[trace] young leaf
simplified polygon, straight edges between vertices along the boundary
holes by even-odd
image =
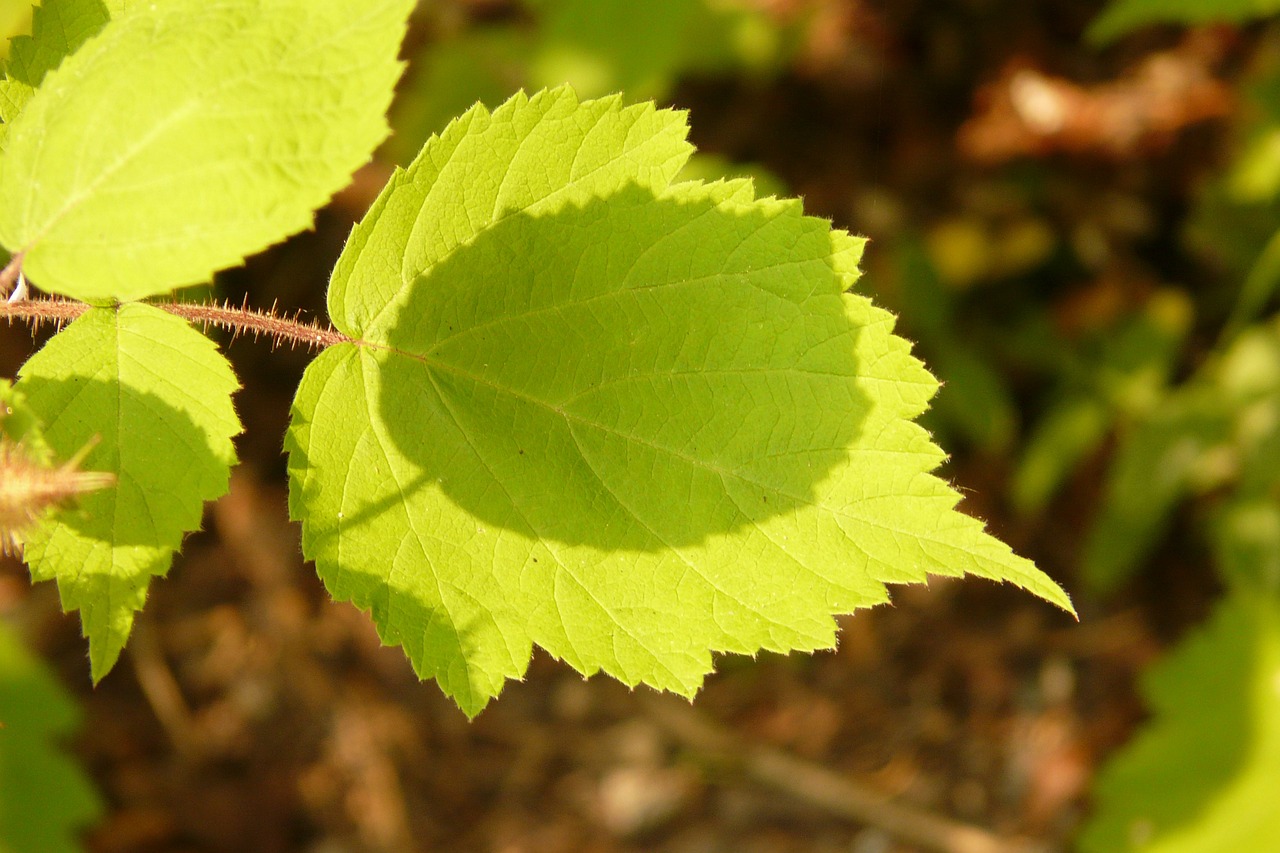
[[[1112,41],[1135,29],[1157,23],[1166,23],[1194,25],[1215,22],[1242,22],[1280,13],[1280,0],[1113,0],[1091,24],[1087,33],[1089,40],[1099,44]]]
[[[334,596],[370,609],[384,641],[402,645],[421,676],[434,677],[468,714],[478,713],[507,679],[523,674],[534,642],[580,670],[691,695],[712,667],[712,651],[811,650],[835,644],[834,615],[887,600],[884,584],[966,572],[1013,581],[1067,608],[1068,599],[1050,580],[954,509],[956,494],[929,473],[943,456],[911,419],[922,412],[937,385],[892,331],[892,317],[846,290],[855,280],[862,241],[803,215],[798,202],[754,198],[749,183],[669,183],[690,152],[682,114],[607,100],[581,102],[562,89],[513,99],[491,114],[478,106],[430,141],[408,171],[397,174],[350,239],[330,286],[330,314],[354,343],[330,347],[309,367],[299,391],[289,436],[292,514],[303,521],[303,546]]]
[[[184,534],[200,525],[203,502],[224,494],[235,455],[231,439],[241,429],[230,400],[237,383],[229,365],[212,342],[179,319],[145,304],[131,304],[112,309],[92,309],[59,333],[22,367],[18,386],[45,426],[45,439],[61,459],[96,441],[84,461],[84,468],[114,473],[117,487],[83,496],[76,509],[61,511],[26,535],[25,556],[34,580],[57,579],[64,609],[80,609],[84,634],[89,638],[92,675],[96,682],[111,669],[131,630],[134,612],[142,607],[151,577],[165,574]]]
[[[82,849],[75,836],[101,814],[102,804],[84,772],[66,754],[60,742],[79,726],[80,711],[46,666],[28,652],[8,626],[0,622],[0,851],[12,852],[71,853]]]
[[[87,39],[101,30],[108,20],[126,7],[131,0],[45,0],[33,10],[31,20],[32,34],[12,39],[4,78],[0,84],[0,151],[5,144],[8,129],[38,88],[47,73],[58,67],[65,58],[75,52]]]
[[[387,133],[384,115],[401,66],[394,58],[413,0],[166,0],[141,13],[119,15],[52,72],[9,128],[6,155],[0,163],[0,240],[13,252],[23,251],[26,274],[46,290],[89,301],[136,299],[207,280],[215,272],[311,224],[311,213],[339,189]]]
[[[1144,674],[1144,689],[1155,720],[1104,768],[1094,788],[1096,812],[1081,834],[1079,849],[1084,853],[1141,850],[1145,853],[1196,853],[1200,851],[1258,851],[1271,849],[1280,835],[1280,812],[1276,808],[1276,781],[1280,776],[1280,602],[1274,595],[1242,594],[1238,591],[1220,603],[1208,624],[1181,644],[1166,661]]]

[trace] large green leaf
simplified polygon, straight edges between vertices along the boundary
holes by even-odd
[[[1089,27],[1088,38],[1097,43],[1109,42],[1136,28],[1158,23],[1199,24],[1214,22],[1241,22],[1272,15],[1280,12],[1280,0],[1113,0]]]
[[[370,610],[385,642],[403,645],[419,674],[432,677],[471,715],[526,668],[534,642],[587,674],[602,670],[624,681],[692,695],[712,666],[712,651],[822,649],[835,643],[834,615],[887,600],[884,584],[966,572],[1013,581],[1069,608],[1062,590],[955,509],[956,494],[928,473],[943,457],[911,419],[924,410],[937,385],[892,331],[893,317],[846,291],[855,280],[862,241],[802,214],[798,201],[755,200],[748,182],[669,184],[689,153],[682,114],[608,100],[582,102],[562,89],[513,99],[492,114],[476,107],[430,143],[408,171],[397,174],[349,242],[330,286],[330,314],[354,342],[329,348],[309,367],[299,391],[289,437],[292,513],[304,522],[304,546],[334,596]]]
[[[72,734],[79,725],[81,712],[48,668],[25,649],[11,629],[0,621],[0,853],[70,853],[83,849],[75,836],[101,813],[101,804],[84,771],[67,756],[60,741]]]
[[[17,387],[45,426],[43,436],[59,458],[67,458],[96,440],[82,467],[114,473],[117,486],[81,498],[77,508],[59,512],[26,535],[25,556],[34,580],[57,579],[64,609],[80,609],[84,633],[89,638],[91,668],[95,682],[109,671],[127,640],[136,610],[142,607],[151,577],[166,573],[184,534],[199,526],[203,502],[225,493],[235,453],[230,439],[241,430],[230,400],[237,383],[229,365],[212,342],[180,320],[146,304],[131,304],[112,309],[93,309],[64,329],[22,367]]]
[[[1104,768],[1095,785],[1096,812],[1082,834],[1079,847],[1083,853],[1138,851],[1145,853],[1209,853],[1271,850],[1280,836],[1280,811],[1276,808],[1280,761],[1280,601],[1273,596],[1236,593],[1219,604],[1209,624],[1181,644],[1167,660],[1145,673],[1144,689],[1155,720]]]
[[[207,280],[214,272],[311,224],[312,212],[340,188],[386,134],[385,112],[401,66],[394,58],[412,0],[169,0],[115,18],[51,73],[9,128],[6,155],[0,163],[0,239],[12,252],[24,251],[26,273],[44,289],[85,300],[135,299]]]

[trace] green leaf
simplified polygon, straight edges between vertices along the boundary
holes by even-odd
[[[981,350],[972,344],[949,335],[933,344],[931,361],[943,386],[934,403],[934,410],[943,426],[948,427],[989,455],[1001,454],[1012,442],[1017,432],[1017,412],[1009,389],[1004,379]]]
[[[129,4],[129,0],[46,0],[34,8],[31,17],[31,34],[18,37],[12,40],[4,78],[0,84],[0,148],[6,143],[8,128],[22,111],[49,72],[56,68],[89,38],[99,32],[111,17],[120,13]]]
[[[229,365],[212,342],[179,319],[145,304],[128,304],[115,309],[92,309],[57,335],[22,367],[17,386],[45,426],[44,436],[59,458],[67,458],[94,441],[98,442],[84,459],[83,468],[111,472],[118,478],[116,487],[82,497],[77,509],[61,511],[26,535],[25,556],[34,580],[57,579],[64,609],[80,609],[84,634],[89,638],[92,674],[96,682],[110,670],[127,640],[135,611],[142,607],[151,577],[166,573],[185,533],[199,527],[203,502],[225,493],[235,453],[230,439],[241,430],[230,399],[238,385]]]
[[[1276,810],[1276,781],[1280,776],[1280,612],[1280,602],[1274,596],[1236,593],[1220,603],[1208,624],[1186,640],[1163,662],[1144,674],[1144,692],[1155,718],[1144,731],[1105,766],[1094,787],[1096,812],[1081,834],[1079,849],[1085,853],[1127,851],[1150,853],[1197,853],[1269,850],[1280,836],[1280,810]]]
[[[1092,23],[1087,32],[1087,39],[1098,44],[1109,42],[1137,28],[1158,23],[1167,23],[1192,25],[1216,22],[1243,22],[1280,13],[1280,0],[1114,0]]]
[[[81,712],[44,663],[31,655],[8,626],[0,622],[0,809],[0,853],[69,853],[83,849],[76,836],[102,813],[101,802],[83,770],[66,753],[61,742],[79,728]]]
[[[341,188],[387,133],[384,115],[401,66],[394,58],[412,0],[169,0],[117,17],[51,73],[9,129],[7,151],[0,165],[0,239],[12,252],[23,251],[26,274],[45,290],[91,301],[135,299],[206,281],[215,272],[311,224],[313,211]]]
[[[1111,467],[1098,515],[1087,536],[1081,560],[1083,577],[1090,590],[1101,595],[1110,594],[1135,573],[1154,546],[1167,531],[1174,509],[1181,501],[1198,491],[1197,484],[1213,475],[1204,472],[1212,467],[1212,453],[1230,439],[1231,413],[1228,401],[1206,393],[1204,387],[1192,387],[1173,397],[1123,437]]]
[[[624,0],[533,0],[539,31],[530,62],[530,79],[536,86],[570,83],[582,94],[599,95],[622,90],[632,97],[661,97],[670,90],[678,74],[694,72],[710,73],[732,67],[765,68],[781,53],[782,35],[767,15],[745,3],[709,2],[705,0],[649,0],[643,4]]]
[[[1108,594],[1130,577],[1167,529],[1176,506],[1186,498],[1215,491],[1238,480],[1237,488],[1260,476],[1264,482],[1249,489],[1255,493],[1271,489],[1278,454],[1272,458],[1254,458],[1261,446],[1274,442],[1274,425],[1280,418],[1280,326],[1274,324],[1247,328],[1222,355],[1207,362],[1198,373],[1137,423],[1122,439],[1110,472],[1098,515],[1088,534],[1082,558],[1083,579],[1093,591]]]
[[[1092,395],[1071,394],[1053,404],[1025,441],[1022,456],[1014,473],[1010,493],[1011,504],[1021,513],[1030,514],[1042,511],[1086,457],[1104,442],[1113,420],[1113,414],[1103,401]]]
[[[1068,608],[1067,598],[1051,581],[954,509],[956,494],[928,473],[943,456],[911,419],[923,411],[937,384],[892,333],[892,316],[845,290],[855,282],[862,241],[802,213],[799,202],[754,198],[749,182],[669,184],[689,153],[682,114],[608,100],[581,102],[563,89],[514,98],[492,114],[477,107],[431,141],[408,172],[398,173],[352,236],[330,284],[330,314],[353,342],[329,348],[309,367],[299,391],[289,436],[292,514],[303,521],[303,545],[333,595],[370,610],[385,642],[403,645],[420,676],[435,678],[469,715],[477,713],[508,679],[524,673],[534,643],[578,668],[691,696],[712,668],[712,651],[813,650],[835,644],[835,615],[887,600],[884,582],[920,582],[931,573],[1006,578]]]
[[[1219,571],[1230,583],[1249,586],[1275,596],[1280,596],[1280,503],[1271,496],[1236,495],[1213,515],[1211,530],[1215,558]]]
[[[1017,426],[1016,413],[1008,388],[975,341],[963,338],[955,332],[961,326],[952,319],[956,311],[955,290],[945,286],[923,240],[914,235],[903,235],[888,249],[892,260],[884,271],[894,276],[889,286],[901,306],[910,306],[912,333],[940,379],[942,387],[928,416],[930,429],[937,434],[955,433],[989,453],[997,453],[1013,439]]]

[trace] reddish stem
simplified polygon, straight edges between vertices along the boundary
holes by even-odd
[[[169,302],[154,304],[160,309],[190,322],[229,330],[235,335],[250,333],[256,338],[262,334],[271,337],[275,346],[285,342],[292,346],[302,345],[312,349],[324,348],[335,344],[353,342],[351,338],[329,327],[298,319],[278,316],[273,310],[267,311],[241,306]],[[42,298],[12,302],[0,302],[0,318],[25,321],[35,327],[46,321],[60,326],[81,316],[90,307],[84,303],[58,298]]]

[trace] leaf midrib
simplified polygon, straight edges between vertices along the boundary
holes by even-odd
[[[675,449],[658,445],[565,410],[549,402],[520,392],[448,363],[407,352],[384,347],[391,355],[398,355],[420,362],[428,368],[446,372],[551,412],[564,419],[571,430],[573,422],[616,436],[623,440],[644,446],[721,477],[730,477],[746,484],[771,491],[800,505],[811,505],[837,516],[893,533],[909,536],[918,540],[963,553],[978,563],[998,564],[1006,572],[1017,569],[1013,561],[1000,559],[1001,555],[983,554],[957,547],[954,542],[922,532],[909,530],[887,523],[885,519],[867,516],[850,511],[851,506],[834,506],[817,501],[811,496],[800,495],[774,484],[761,481],[738,470],[728,469],[683,453]],[[888,494],[876,496],[876,500],[896,497]],[[443,400],[445,394],[431,378]],[[1019,577],[1034,577],[1018,570]],[[867,554],[868,558],[874,561],[879,559]],[[460,423],[458,429],[466,434]],[[920,497],[944,497],[924,495]],[[496,471],[490,474],[497,478]]]

